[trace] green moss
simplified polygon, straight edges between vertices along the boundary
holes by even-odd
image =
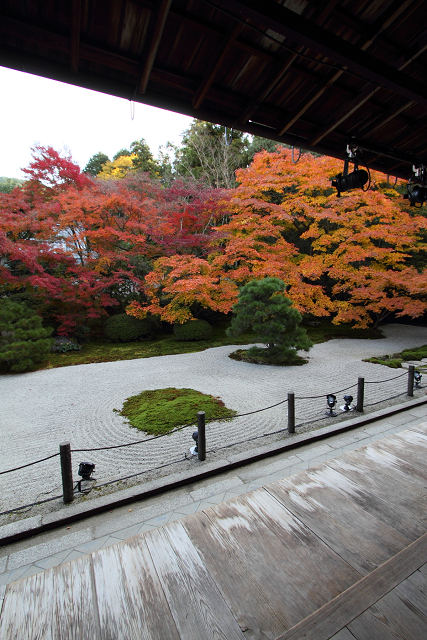
[[[147,433],[157,435],[167,433],[177,427],[194,423],[197,419],[197,411],[204,411],[206,415],[206,422],[218,419],[225,419],[236,415],[236,411],[227,409],[224,404],[219,398],[190,389],[165,388],[167,389],[148,390],[127,399],[124,404],[122,410],[117,413],[127,418],[132,426]]]
[[[49,362],[46,368],[52,368],[65,366],[135,359],[178,354],[199,352],[209,348],[231,345],[247,345],[256,342],[256,336],[250,331],[241,334],[237,337],[229,338],[225,332],[231,322],[226,320],[213,326],[212,336],[208,339],[195,342],[177,342],[172,334],[160,335],[156,339],[125,343],[112,343],[105,339],[94,340],[83,345],[80,352],[57,353],[49,355]],[[323,320],[318,327],[307,326],[307,334],[314,343],[321,343],[333,338],[357,338],[372,339],[384,337],[379,330],[372,329],[364,330],[351,329],[348,325],[335,326],[328,320]]]
[[[427,345],[425,345],[420,347],[403,350],[402,352],[398,353],[365,359],[364,361],[376,364],[380,364],[392,368],[401,368],[401,362],[421,360],[423,358],[427,358]]]
[[[386,356],[382,357],[373,357],[368,359],[364,359],[363,361],[387,366],[391,368],[401,368],[401,364],[402,360],[398,358],[390,358]]]

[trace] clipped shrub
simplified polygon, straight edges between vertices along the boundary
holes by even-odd
[[[54,329],[47,329],[42,326],[42,320],[32,308],[3,297],[0,301],[0,364],[8,370],[15,372],[22,372],[34,369],[37,365],[46,361],[51,351],[53,340],[49,337]]]
[[[66,353],[70,351],[80,351],[82,347],[81,345],[69,339],[56,339],[54,344],[52,348],[52,352],[62,353]]]
[[[176,340],[181,341],[197,341],[207,339],[212,335],[212,327],[207,321],[200,319],[188,321],[182,324],[175,324],[173,328],[173,333]]]
[[[125,313],[112,316],[104,323],[104,331],[107,338],[113,342],[130,342],[139,340],[144,338],[148,338],[152,336],[154,332],[154,324],[150,318],[139,319]]]

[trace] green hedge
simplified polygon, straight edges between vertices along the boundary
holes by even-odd
[[[138,319],[125,313],[112,316],[104,323],[104,332],[107,338],[113,342],[133,342],[145,338],[149,338],[153,336],[155,331],[153,322],[150,318]]]
[[[191,320],[181,324],[174,325],[173,330],[175,339],[179,341],[197,341],[210,338],[212,331],[211,325],[205,320],[197,319],[199,320]]]

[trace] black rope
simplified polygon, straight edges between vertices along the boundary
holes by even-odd
[[[102,484],[96,485],[96,488],[110,485],[111,484],[135,477],[139,475],[143,475],[143,474],[170,466],[189,459],[185,457],[178,460],[153,468],[149,469],[124,477],[107,482]]]
[[[60,455],[59,451],[58,453],[52,455],[42,459],[23,465],[19,467],[0,472],[0,476],[1,475],[19,470],[39,463],[53,458]]]
[[[403,396],[408,395],[406,394],[408,393],[404,392],[391,397],[388,397],[384,399],[371,403],[365,403],[364,407],[373,406],[382,402],[386,402],[389,400],[390,400]]]
[[[176,428],[169,432],[165,434],[160,434],[156,436],[138,441],[133,442],[124,444],[95,448],[85,449],[72,449],[71,451],[72,453],[81,452],[88,452],[106,450],[113,449],[122,448],[152,441],[160,438],[166,436],[168,436],[185,428],[196,425],[197,421],[190,424],[187,424]]]
[[[28,510],[33,507],[37,505],[46,503],[50,501],[56,500],[63,497],[63,493],[61,495],[42,500],[38,500],[35,502],[28,505],[26,505],[19,507],[3,512],[0,513],[0,516],[6,515],[29,508],[28,509]]]
[[[384,380],[374,381],[365,381],[365,384],[375,384],[387,382],[398,379],[402,377],[407,375],[408,372],[405,371],[404,373],[397,376],[396,377]]]
[[[301,400],[312,399],[316,399],[325,398],[325,397],[330,394],[323,394],[318,396],[302,397],[297,397],[296,395],[295,399]],[[357,386],[356,384],[350,386],[340,390],[333,393],[338,394],[353,388]]]
[[[195,422],[178,427],[167,433],[155,436],[142,440],[124,444],[88,449],[72,449],[71,453],[82,452],[89,452],[113,449],[122,448],[152,441],[162,437],[169,436],[185,428],[197,425],[197,420]],[[222,420],[227,420],[233,418],[243,417],[264,411],[271,409],[287,402],[288,402],[288,398],[270,406],[242,414],[235,414],[227,416],[220,416],[208,419],[208,422],[212,422]]]

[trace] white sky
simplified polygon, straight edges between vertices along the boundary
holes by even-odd
[[[131,106],[129,101],[36,76],[0,67],[0,176],[19,178],[26,177],[19,169],[28,166],[31,159],[31,147],[37,142],[44,146],[51,146],[58,151],[68,148],[74,160],[83,169],[90,157],[100,151],[111,157],[122,148],[128,148],[132,141],[145,138],[154,156],[157,156],[158,147],[170,141],[178,145],[181,141],[181,134],[189,125],[192,119],[186,116],[136,103],[133,121],[131,117]]]

